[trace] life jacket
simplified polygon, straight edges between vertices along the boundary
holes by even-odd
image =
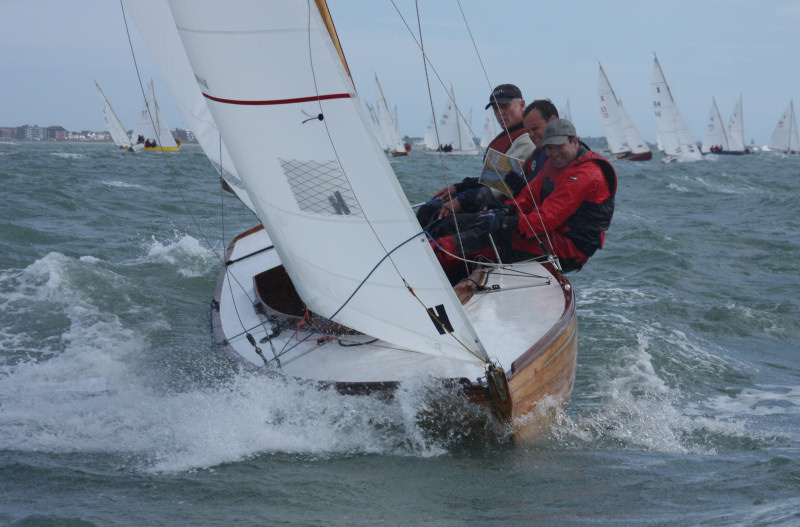
[[[526,133],[522,123],[520,123],[506,130],[501,131],[488,145],[487,150],[491,148],[499,152],[504,153],[508,152],[514,140]]]
[[[565,233],[579,251],[587,256],[592,256],[597,249],[602,247],[604,239],[604,232],[609,228],[614,210],[614,203],[617,186],[617,178],[613,166],[602,156],[591,151],[587,151],[574,160],[572,166],[575,167],[587,162],[593,162],[599,166],[608,184],[610,195],[607,199],[600,203],[584,201],[578,208],[564,223],[568,228]],[[552,193],[556,184],[547,178],[543,178],[540,196],[542,203]]]

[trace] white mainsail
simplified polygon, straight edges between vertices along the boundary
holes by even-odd
[[[253,211],[253,205],[237,173],[224,142],[221,137],[192,71],[166,0],[123,0],[125,11],[132,19],[153,60],[158,68],[183,116],[206,155],[221,172],[221,176],[239,199]]]
[[[741,94],[731,116],[728,125],[728,137],[730,149],[734,151],[745,151],[745,145],[743,119],[742,102],[742,97]]]
[[[782,114],[778,122],[768,145],[771,150],[776,150],[788,153],[800,151],[800,141],[798,138],[798,129],[793,104],[793,99],[789,104]]]
[[[559,113],[560,117],[564,119],[568,120],[572,122],[571,111],[571,109],[569,99],[567,99],[565,105],[561,111]]]
[[[658,142],[660,147],[669,158],[682,162],[689,162],[701,159],[701,154],[694,141],[688,129],[676,104],[657,58],[655,56],[652,83],[652,90],[654,109],[657,124]]]
[[[649,148],[636,127],[630,119],[621,102],[617,97],[603,68],[600,63],[598,77],[598,94],[600,101],[600,108],[603,127],[610,152],[616,155],[649,153]]]
[[[396,115],[393,115],[390,111],[377,75],[375,75],[376,91],[376,109],[378,122],[385,142],[385,147],[391,152],[405,152],[404,144],[400,135],[396,119]]]
[[[432,114],[426,128],[423,140],[424,146],[426,149],[433,150],[437,150],[440,144],[437,140],[437,137],[435,125],[435,118]]]
[[[473,153],[478,151],[470,130],[471,109],[465,119],[462,114],[457,105],[454,93],[454,89],[451,84],[451,89],[438,125],[439,140],[442,145],[452,145],[452,152]]]
[[[624,154],[631,151],[630,147],[627,143],[625,139],[619,108],[618,100],[613,90],[602,66],[600,64],[598,76],[598,94],[600,102],[600,108],[602,123],[608,146],[610,152],[615,155]]]
[[[492,140],[498,135],[495,124],[497,122],[493,111],[487,112],[484,124],[481,138],[480,143],[480,147],[484,149],[488,147]]]
[[[112,139],[116,145],[122,148],[129,148],[131,145],[131,141],[125,128],[111,106],[99,85],[95,82],[102,103],[103,115],[107,128]]]
[[[645,141],[625,110],[621,100],[618,100],[618,110],[626,142],[632,154],[641,154],[646,152],[650,152],[650,148]]]
[[[132,140],[141,137],[146,140],[155,140],[160,147],[165,148],[178,148],[164,117],[158,106],[155,96],[153,81],[151,81],[148,87],[144,104],[132,133]]]
[[[248,0],[221,2],[214,0],[169,0],[173,16],[196,77],[239,174],[296,290],[310,310],[380,339],[420,352],[478,362],[486,359],[486,353],[427,241],[387,160],[373,140],[331,23],[326,25],[327,8],[317,3]],[[453,329],[446,333],[432,320],[432,311],[438,320]]]
[[[722,119],[714,98],[712,96],[712,102],[705,134],[702,143],[702,151],[707,153],[712,151],[712,149],[717,147],[724,151],[732,151],[728,138],[727,128]]]

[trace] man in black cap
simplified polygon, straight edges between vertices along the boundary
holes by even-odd
[[[431,202],[421,206],[416,214],[423,228],[428,229],[434,238],[453,231],[455,227],[452,220],[436,224],[436,220],[441,220],[455,213],[475,214],[497,199],[486,186],[481,185],[478,177],[467,177],[459,183],[443,188],[432,196]],[[519,88],[512,84],[501,84],[492,91],[486,109],[492,107],[497,121],[503,130],[488,145],[487,152],[491,149],[524,162],[536,148],[523,126],[523,115],[525,108],[525,102]],[[461,227],[462,219],[468,223],[472,218],[463,215],[458,221]]]
[[[554,119],[545,126],[541,147],[547,151],[547,158],[541,171],[515,199],[507,201],[503,206],[480,213],[471,228],[462,231],[458,243],[452,235],[438,239],[434,245],[438,258],[446,268],[459,263],[458,255],[473,258],[479,254],[494,259],[494,245],[500,249],[502,260],[507,263],[548,255],[557,256],[564,272],[580,269],[597,249],[601,248],[613,214],[617,179],[614,169],[604,157],[591,151],[579,140],[574,125],[567,119]]]

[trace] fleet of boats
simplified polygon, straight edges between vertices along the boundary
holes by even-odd
[[[396,111],[391,113],[376,75],[376,108],[361,102],[325,1],[295,3],[240,0],[224,3],[206,0],[123,0],[125,11],[134,23],[201,147],[218,170],[224,187],[234,193],[258,218],[259,224],[233,238],[227,250],[212,301],[211,322],[214,337],[225,354],[243,368],[348,394],[381,393],[390,397],[403,382],[423,383],[431,387],[429,408],[445,407],[449,396],[484,407],[484,418],[506,425],[518,440],[536,436],[552,415],[550,409],[567,404],[575,379],[578,334],[575,294],[555,260],[531,261],[509,265],[471,262],[467,280],[452,284],[436,258],[387,159],[386,152],[405,150],[398,140]],[[668,160],[686,162],[700,160],[700,152],[687,129],[656,57],[652,86],[659,145]],[[627,115],[600,64],[598,94],[609,150],[616,159],[646,160],[653,154]],[[431,120],[425,139],[428,149],[451,144],[453,153],[480,152],[451,86],[438,126]],[[714,100],[704,151],[717,144],[725,151],[744,150],[740,99],[727,126],[723,124]],[[151,82],[145,109],[150,116],[135,127],[133,136],[155,134],[160,149],[169,149]],[[794,109],[790,102],[769,145],[786,152],[799,150]],[[109,128],[124,148],[127,134],[98,86]],[[492,136],[493,115],[487,114],[483,138]],[[140,131],[145,120],[153,130]]]

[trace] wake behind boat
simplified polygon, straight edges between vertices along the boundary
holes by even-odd
[[[527,262],[510,265],[485,264],[474,268],[469,279],[452,287],[418,223],[382,149],[372,137],[326,5],[318,3],[177,1],[166,4],[157,0],[125,1],[152,55],[171,51],[170,58],[156,60],[172,92],[177,94],[189,122],[199,126],[199,137],[219,128],[218,144],[200,142],[210,159],[218,165],[227,184],[256,213],[262,224],[234,239],[228,250],[212,304],[212,328],[226,354],[247,368],[329,386],[346,393],[391,392],[401,383],[422,378],[440,387],[458,387],[471,402],[484,406],[522,440],[536,435],[548,418],[547,407],[566,404],[574,384],[577,355],[576,297],[554,262]],[[213,119],[199,122],[198,100],[206,104]]]

